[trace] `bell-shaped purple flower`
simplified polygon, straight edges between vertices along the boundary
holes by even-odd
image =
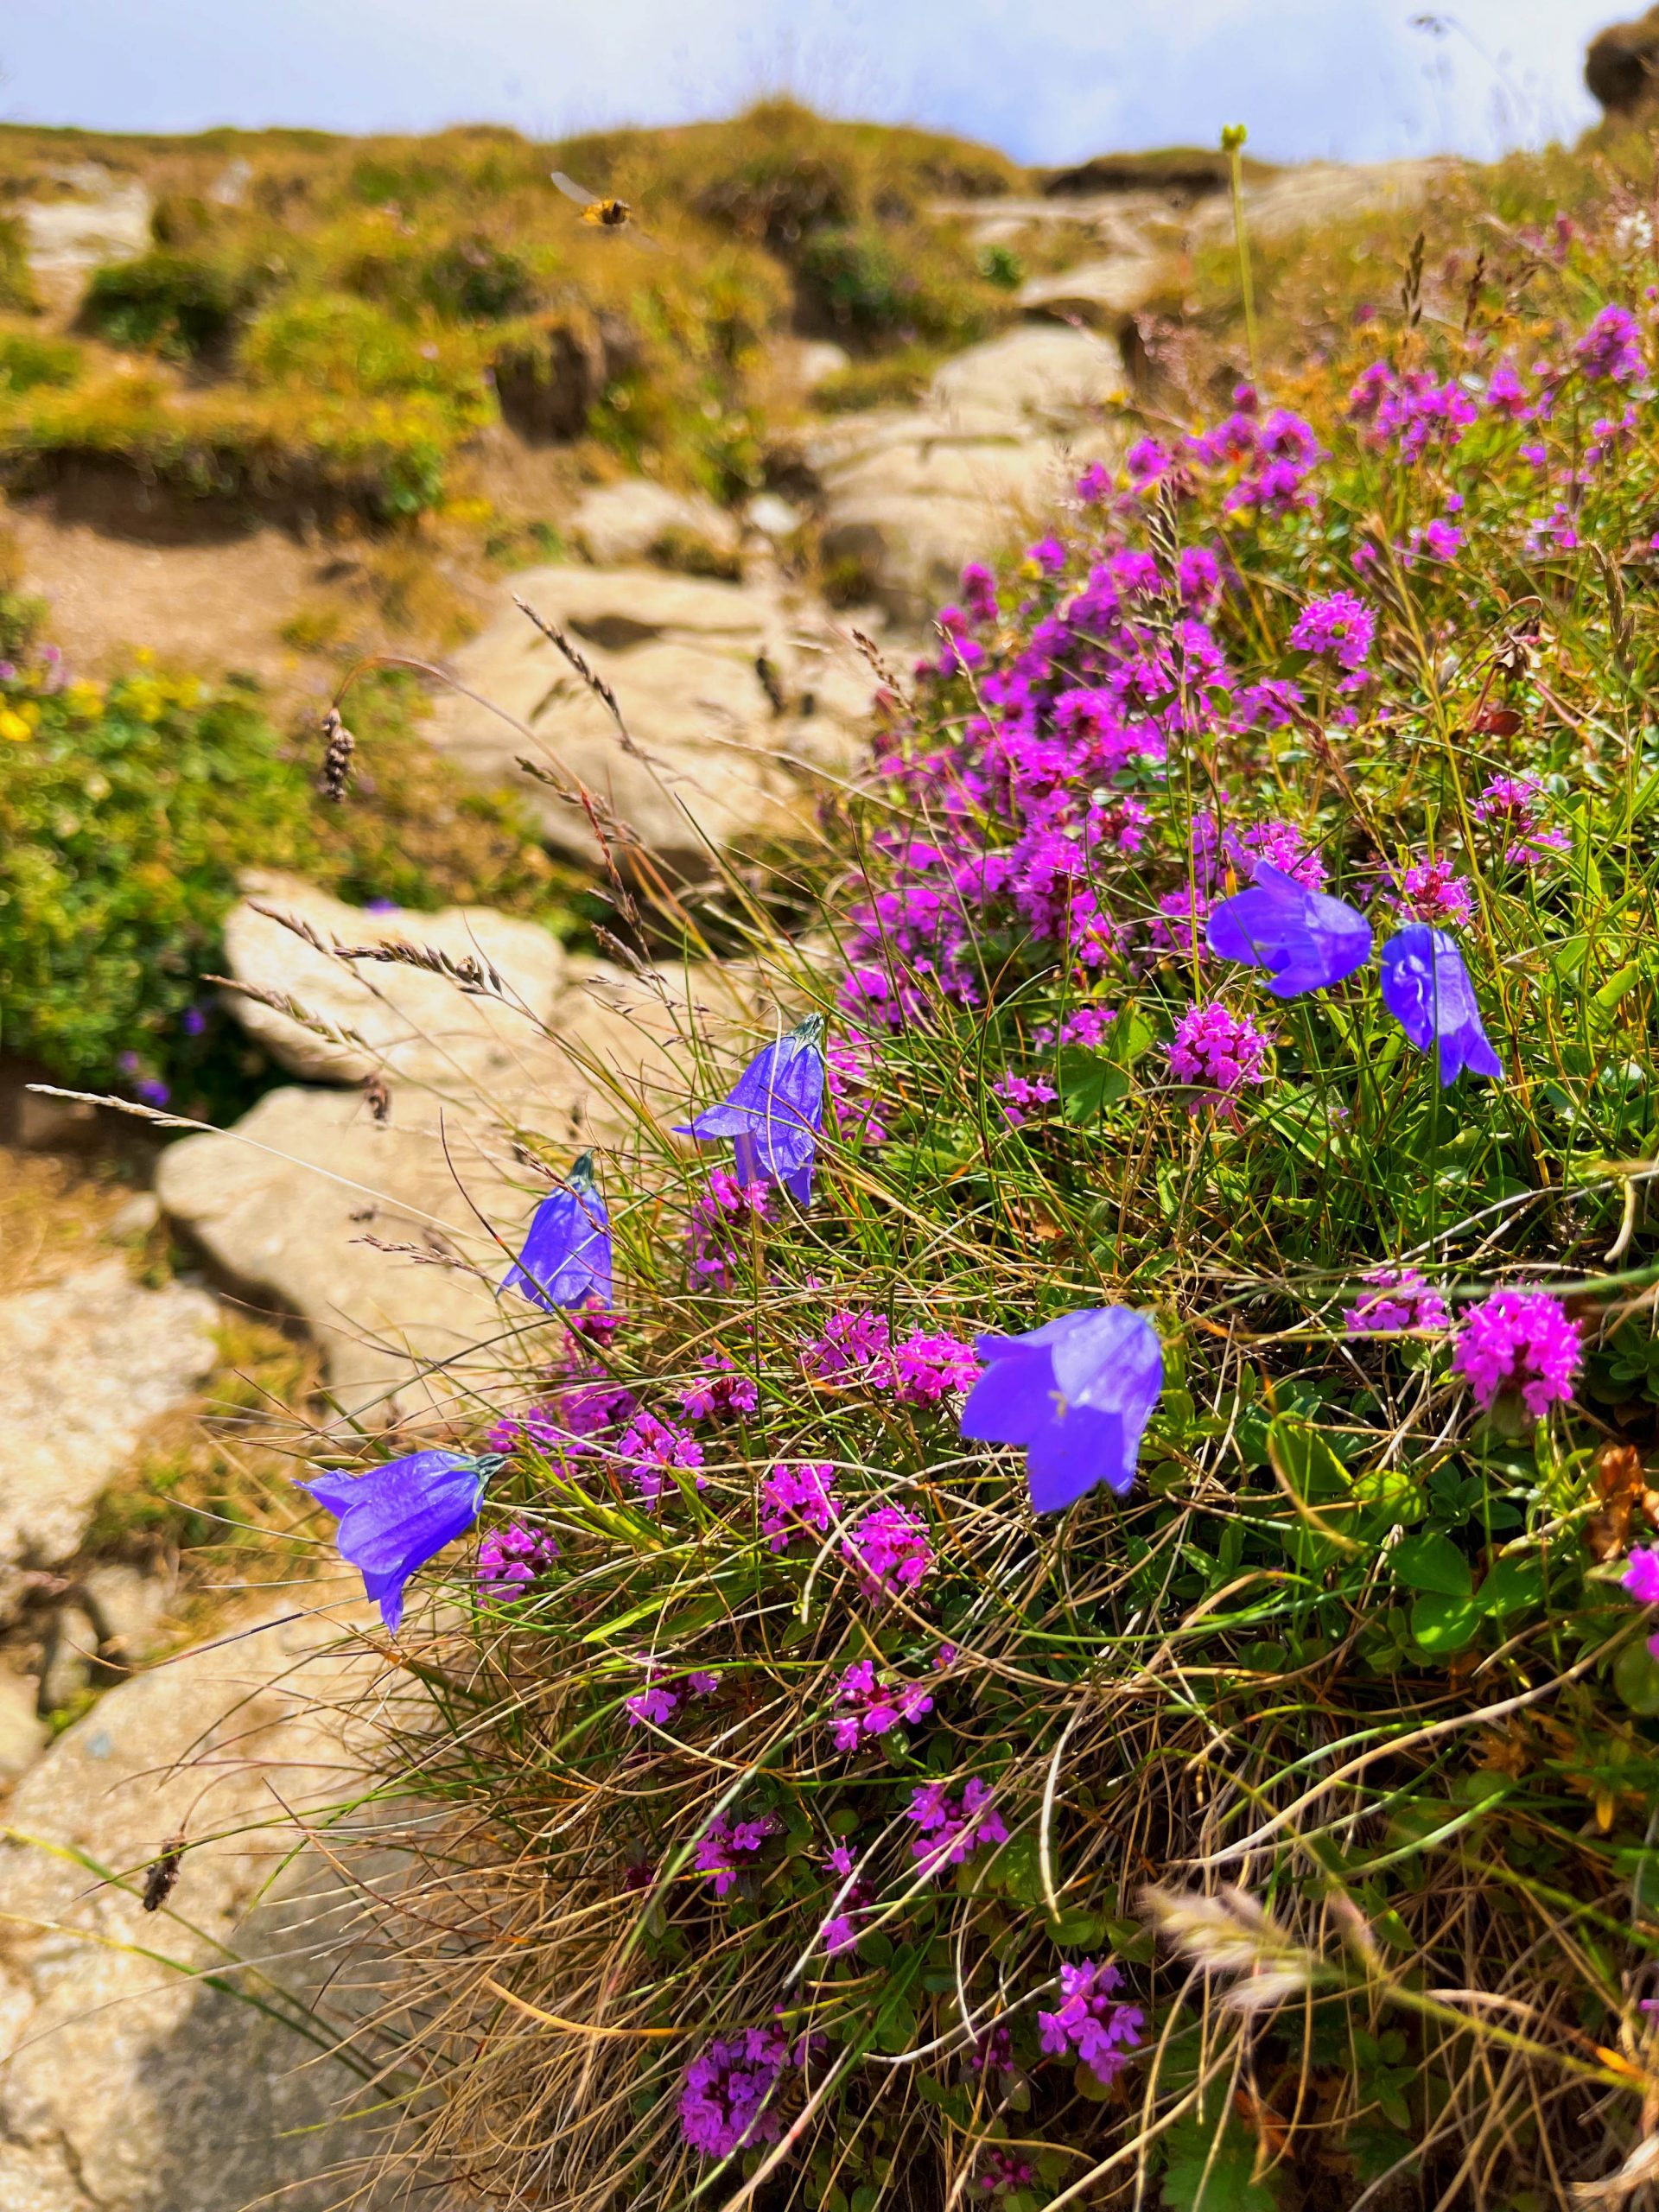
[[[413,1574],[475,1522],[481,1501],[486,1471],[477,1460],[437,1448],[416,1452],[355,1478],[344,1473],[329,1473],[301,1486],[338,1518],[337,1541],[341,1556],[362,1572],[368,1598],[378,1603],[386,1629],[395,1632],[401,1624],[405,1586]]]
[[[745,1189],[757,1182],[784,1185],[803,1205],[810,1200],[818,1132],[822,1124],[825,1070],[821,1044],[822,1018],[813,1015],[759,1054],[747,1066],[723,1102],[705,1110],[676,1131],[706,1141],[729,1139],[734,1142],[735,1180]]]
[[[987,1367],[963,1408],[960,1431],[966,1440],[1025,1446],[1032,1503],[1037,1512],[1059,1511],[1103,1482],[1121,1497],[1132,1487],[1142,1433],[1162,1389],[1163,1369],[1160,1341],[1152,1322],[1133,1309],[1115,1306],[1073,1312],[1017,1338],[981,1337],[976,1349]]]
[[[1370,956],[1372,937],[1370,923],[1344,900],[1310,888],[1264,860],[1257,861],[1251,886],[1220,901],[1210,916],[1206,932],[1209,948],[1219,957],[1263,966],[1270,972],[1269,991],[1281,1000],[1333,986],[1363,965]]]
[[[539,1204],[518,1260],[503,1280],[502,1290],[516,1289],[549,1313],[594,1302],[609,1308],[613,1295],[613,1253],[607,1210],[594,1175],[592,1152],[583,1154],[571,1166],[565,1188],[554,1192]]]
[[[1453,1084],[1465,1069],[1495,1077],[1502,1076],[1502,1065],[1484,1029],[1473,988],[1455,940],[1446,933],[1419,923],[1398,931],[1384,947],[1381,956],[1382,993],[1386,1005],[1415,1048],[1427,1052],[1433,1043],[1438,1046],[1438,1075],[1442,1088]]]

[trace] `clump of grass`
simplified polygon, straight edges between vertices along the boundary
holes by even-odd
[[[1305,417],[1267,397],[1213,432],[1170,424],[1079,492],[1016,575],[969,575],[926,667],[885,683],[872,775],[830,808],[813,940],[784,943],[730,876],[783,1025],[807,1008],[830,1019],[830,1096],[811,1196],[715,1180],[666,1134],[730,1090],[742,1059],[686,1023],[683,1099],[656,1099],[602,1160],[619,1280],[611,1325],[526,1308],[480,1436],[488,1542],[410,1637],[445,1725],[407,1747],[433,1877],[391,1919],[423,2024],[431,2152],[518,2202],[924,2208],[1140,2202],[1255,2211],[1386,2200],[1503,2209],[1641,2174],[1656,2096],[1650,1804],[1659,1774],[1659,1675],[1631,1597],[1651,1585],[1655,1240],[1638,1192],[1654,1157],[1655,671],[1650,510],[1659,491],[1652,320],[1590,315],[1629,283],[1616,206],[1506,315],[1500,273],[1459,322],[1431,323],[1413,282],[1357,359],[1304,375]],[[1136,1308],[1162,1340],[1163,1378],[1130,1490],[1034,1514],[1021,1455],[963,1435],[959,1398],[992,1339],[1107,1304]],[[1208,918],[1268,863],[1368,914],[1378,940],[1432,924],[1463,963],[1503,1073],[1444,1089],[1367,967],[1320,993],[1275,998],[1263,968],[1210,949]],[[1541,1297],[1573,1372],[1529,1407],[1510,1367],[1472,1390],[1472,1323],[1497,1287]],[[1403,1322],[1376,1330],[1376,1268],[1418,1270]]]
[[[887,405],[913,405],[925,391],[936,370],[947,356],[944,349],[932,346],[918,345],[869,359],[855,361],[822,378],[810,394],[814,405],[825,413],[855,412]]]

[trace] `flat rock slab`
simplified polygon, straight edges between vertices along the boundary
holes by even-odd
[[[233,1130],[185,1138],[162,1154],[156,1185],[164,1210],[255,1302],[300,1316],[323,1347],[332,1392],[341,1410],[372,1428],[442,1412],[543,1338],[537,1308],[496,1288],[547,1184],[513,1155],[512,1131],[522,1127],[575,1151],[590,1139],[623,1136],[642,1119],[664,1128],[697,1091],[699,1078],[681,1031],[721,1025],[740,1009],[741,984],[725,971],[662,969],[650,985],[596,963],[572,963],[574,981],[556,1005],[549,1037],[531,1037],[497,1082],[435,1088],[398,1078],[389,1083],[390,1119],[381,1125],[359,1092],[292,1087],[268,1093]]]
[[[959,429],[1007,433],[1072,430],[1094,420],[1103,404],[1126,397],[1128,387],[1122,357],[1113,340],[1099,332],[1026,324],[952,357],[933,375],[928,398],[928,411]]]
[[[8,2212],[237,2212],[269,2196],[289,2212],[327,2212],[349,2193],[327,2170],[374,2148],[363,2130],[329,2125],[359,2082],[315,2044],[197,1976],[214,1967],[232,1989],[314,2003],[337,1958],[346,1917],[334,1878],[295,1823],[349,1798],[366,1749],[365,1727],[346,1717],[385,1670],[370,1653],[341,1649],[338,1624],[285,1605],[211,1644],[111,1689],[26,1776],[10,1802],[0,1862],[0,2197]],[[178,1834],[191,1840],[169,1906],[148,1916],[140,1904],[144,1866]]]
[[[429,913],[395,908],[372,912],[348,906],[297,878],[267,872],[244,878],[246,896],[225,923],[225,947],[229,972],[236,982],[298,1005],[332,1030],[363,1039],[359,1046],[323,1034],[243,991],[226,994],[231,1008],[245,1029],[289,1072],[314,1080],[355,1084],[375,1071],[441,1084],[463,1077],[486,1082],[507,1075],[537,1023],[550,1019],[566,976],[566,962],[561,944],[540,925],[483,908],[449,908]],[[341,962],[259,909],[295,916],[332,946],[404,945],[446,956],[459,966],[475,962],[499,974],[505,992],[464,990],[453,977],[393,960]]]
[[[204,1292],[175,1284],[152,1290],[133,1281],[121,1259],[111,1258],[51,1286],[0,1300],[0,1618],[10,1615],[21,1585],[21,1569],[58,1565],[76,1552],[98,1497],[129,1459],[146,1423],[188,1402],[215,1362],[216,1301]]]
[[[790,606],[771,586],[690,579],[643,566],[606,570],[561,565],[518,572],[511,590],[570,638],[616,694],[636,750],[627,749],[606,706],[503,592],[503,611],[453,658],[458,680],[529,729],[530,739],[464,696],[440,692],[428,731],[434,742],[469,772],[493,782],[516,781],[529,793],[553,845],[590,865],[600,849],[583,805],[521,771],[521,756],[543,763],[566,787],[594,793],[658,858],[683,875],[706,876],[715,851],[808,830],[817,779],[844,773],[858,753],[872,682],[850,646],[817,610]],[[765,657],[777,696],[756,665]]]
[[[570,518],[570,534],[591,562],[606,568],[644,561],[677,550],[700,549],[721,562],[735,562],[741,534],[732,518],[705,496],[682,493],[642,477],[594,488],[583,497]]]

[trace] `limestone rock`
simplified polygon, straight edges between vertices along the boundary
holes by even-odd
[[[499,1298],[496,1287],[546,1185],[512,1156],[511,1128],[520,1125],[571,1146],[624,1130],[634,1113],[671,1122],[695,1079],[689,1058],[671,1040],[690,1010],[715,1026],[736,1009],[738,983],[721,972],[664,969],[652,989],[597,963],[583,965],[554,1014],[555,1037],[526,1046],[507,1081],[441,1093],[402,1079],[390,1084],[391,1118],[378,1125],[360,1094],[292,1088],[269,1092],[232,1131],[191,1136],[168,1147],[159,1162],[156,1186],[164,1209],[262,1308],[274,1305],[302,1318],[323,1347],[335,1402],[371,1427],[441,1410],[459,1395],[495,1376],[539,1316],[524,1300]]]
[[[1259,238],[1279,238],[1315,227],[1378,213],[1413,208],[1426,200],[1459,166],[1451,160],[1427,158],[1370,164],[1311,163],[1277,174],[1267,181],[1246,188],[1244,204],[1250,235]],[[1231,238],[1233,218],[1229,200],[1211,200],[1195,214],[1188,233],[1191,244],[1212,245]]]
[[[702,556],[702,573],[734,572],[740,540],[732,518],[709,499],[676,492],[641,477],[594,488],[583,497],[571,519],[571,534],[592,563],[607,569],[652,559],[696,573]]]
[[[461,766],[491,782],[516,779],[526,786],[552,842],[587,863],[597,857],[597,841],[584,808],[517,768],[521,755],[542,761],[567,785],[596,795],[652,853],[683,874],[707,875],[711,849],[800,832],[809,825],[814,772],[843,774],[860,751],[870,679],[849,645],[817,610],[791,605],[775,588],[690,578],[639,567],[605,570],[560,565],[518,573],[512,589],[571,639],[616,692],[635,750],[622,743],[609,712],[546,639],[511,603],[454,658],[461,682],[530,728],[533,742],[461,696],[439,695],[429,734]],[[786,703],[779,714],[756,667],[761,655],[779,677]]]
[[[49,1567],[70,1558],[79,1544],[95,1500],[130,1454],[146,1423],[187,1402],[215,1361],[216,1302],[203,1291],[175,1285],[151,1290],[131,1281],[121,1260],[111,1258],[44,1288],[0,1300],[0,1618],[16,1603],[22,1567]]]
[[[112,1665],[130,1669],[144,1657],[165,1616],[171,1592],[170,1577],[163,1573],[147,1573],[126,1562],[107,1561],[91,1567],[79,1580],[77,1594],[95,1630],[98,1656]]]
[[[1167,257],[1148,252],[1083,263],[1055,274],[1027,280],[1016,297],[1025,314],[1069,322],[1076,319],[1120,340],[1123,324],[1154,297],[1166,279],[1171,265]]]
[[[18,208],[30,265],[38,276],[81,275],[100,264],[130,258],[149,249],[152,205],[147,188],[137,179],[119,180],[99,162],[89,162],[58,168],[53,181],[65,188],[60,196],[37,201],[24,201]]]
[[[0,1867],[0,2204],[30,2212],[235,2212],[269,2196],[289,2212],[323,2212],[342,2201],[340,2177],[324,2170],[374,2148],[365,2132],[331,2124],[357,2079],[303,2037],[229,1993],[238,1986],[301,2013],[337,1965],[343,1917],[324,1861],[303,1850],[294,1817],[336,1803],[361,1765],[362,1744],[344,1716],[347,1700],[369,1690],[380,1662],[335,1649],[338,1630],[324,1616],[296,1620],[289,1602],[276,1615],[112,1689],[31,1769],[12,1798]],[[140,1907],[146,1866],[181,1832],[189,1842],[168,1909],[149,1916]],[[228,1966],[219,1944],[257,1967]],[[219,1990],[195,1976],[219,1968]]]
[[[48,1730],[39,1713],[39,1684],[32,1676],[0,1667],[0,1789],[11,1786],[34,1763],[47,1742]]]
[[[1126,397],[1128,385],[1122,356],[1113,340],[1098,333],[1031,324],[1018,327],[950,359],[936,372],[930,389],[929,410],[959,429],[1014,433],[1028,425],[1063,430],[1090,421],[1103,402]]]
[[[39,1708],[42,1718],[64,1709],[90,1687],[98,1656],[99,1637],[95,1624],[81,1606],[69,1603],[56,1609],[48,1634],[39,1694]]]
[[[227,1006],[250,1033],[288,1071],[309,1079],[355,1084],[374,1071],[443,1084],[461,1077],[496,1081],[509,1072],[539,1022],[549,1018],[564,979],[566,961],[559,942],[538,925],[482,908],[448,908],[431,914],[395,908],[374,912],[350,907],[296,878],[263,872],[244,879],[247,897],[227,917],[223,938],[229,973],[236,981],[296,1001],[306,1012],[364,1040],[361,1046],[325,1039],[289,1015],[238,991],[226,993]],[[496,969],[507,984],[507,997],[464,992],[445,976],[390,961],[342,962],[315,950],[296,933],[257,911],[252,900],[307,922],[325,939],[354,945],[404,943]]]

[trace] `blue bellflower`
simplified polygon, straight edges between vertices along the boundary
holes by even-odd
[[[503,1280],[502,1290],[517,1289],[548,1313],[594,1302],[608,1309],[613,1299],[613,1253],[607,1210],[593,1173],[593,1154],[583,1154],[570,1168],[566,1188],[550,1194],[537,1209],[518,1260]]]
[[[1033,1509],[1040,1513],[1061,1510],[1103,1482],[1121,1497],[1132,1487],[1141,1436],[1163,1386],[1162,1348],[1155,1328],[1143,1314],[1115,1306],[1073,1312],[1017,1338],[982,1337],[975,1347],[987,1367],[963,1408],[960,1433],[970,1440],[1025,1446]]]
[[[401,1624],[405,1586],[413,1574],[475,1522],[482,1497],[486,1472],[478,1461],[442,1450],[428,1448],[397,1459],[359,1477],[330,1472],[301,1486],[339,1519],[336,1541],[342,1558],[362,1571],[367,1596],[378,1604],[387,1630],[395,1632]]]
[[[726,1099],[676,1129],[703,1141],[730,1139],[734,1145],[735,1177],[744,1188],[756,1182],[783,1185],[804,1205],[810,1201],[817,1135],[822,1125],[825,1069],[820,1041],[822,1018],[812,1015],[757,1056],[740,1077]]]
[[[1206,935],[1210,950],[1222,957],[1261,965],[1270,971],[1269,991],[1281,1001],[1332,986],[1361,967],[1370,957],[1372,938],[1370,925],[1343,899],[1311,889],[1265,861],[1257,862],[1252,886],[1219,902],[1210,917]]]
[[[1502,1076],[1502,1065],[1484,1029],[1474,991],[1455,941],[1449,934],[1420,923],[1399,931],[1386,944],[1381,956],[1381,984],[1384,1002],[1415,1048],[1427,1052],[1433,1042],[1438,1046],[1438,1075],[1442,1088],[1452,1086],[1465,1069],[1495,1077]]]

